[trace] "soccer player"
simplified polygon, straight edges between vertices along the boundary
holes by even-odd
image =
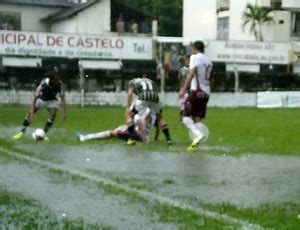
[[[23,137],[24,133],[25,133],[27,128],[31,123],[34,116],[37,112],[45,108],[49,111],[49,117],[45,125],[44,130],[46,134],[53,124],[54,120],[55,120],[57,111],[59,107],[59,103],[57,99],[57,95],[59,95],[61,99],[62,109],[62,116],[63,120],[65,119],[66,109],[65,97],[64,93],[63,84],[60,79],[60,72],[56,66],[45,73],[45,77],[40,83],[38,87],[36,88],[33,100],[30,106],[30,108],[23,122],[22,130],[12,137],[17,140]],[[48,137],[46,135],[45,140],[48,140]]]
[[[150,108],[151,112],[157,116],[157,128],[162,130],[166,138],[168,144],[171,145],[172,143],[171,137],[170,137],[168,125],[162,116],[162,109],[161,105],[159,101],[158,89],[154,82],[150,79],[144,74],[142,78],[136,78],[132,79],[129,83],[127,95],[127,107],[125,112],[129,134],[132,135],[134,129],[133,114],[133,110],[137,111],[138,114],[142,114],[146,108]],[[135,141],[130,137],[127,143],[129,145],[134,145]],[[136,95],[137,99],[133,102],[133,96]]]
[[[200,123],[206,114],[207,102],[208,102],[211,90],[210,89],[212,67],[213,67],[212,63],[206,55],[204,55],[204,43],[201,41],[196,41],[193,45],[192,50],[192,54],[190,60],[189,72],[186,79],[184,84],[179,92],[179,97],[183,97],[189,85],[190,87],[190,92],[187,98],[184,103],[183,119],[182,120],[184,124],[196,137],[188,148],[189,151],[193,151],[197,150],[199,142],[204,138],[204,134],[195,126],[195,123]]]
[[[83,141],[99,139],[106,139],[113,138],[115,137],[123,140],[128,141],[129,137],[131,137],[133,141],[148,142],[150,139],[149,135],[152,127],[156,118],[157,117],[153,114],[152,114],[149,108],[146,108],[143,114],[142,115],[138,114],[134,114],[134,122],[136,125],[136,127],[130,136],[127,125],[122,125],[117,128],[113,130],[101,131],[102,132],[93,133],[85,135],[77,131],[77,135],[80,141],[84,142]]]

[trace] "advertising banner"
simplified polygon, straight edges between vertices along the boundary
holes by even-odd
[[[300,92],[296,91],[289,91],[275,92],[269,91],[271,92],[258,92],[257,95],[257,107],[260,108],[273,108],[284,107],[293,108],[300,107]]]
[[[249,63],[282,64],[289,64],[289,51],[291,48],[291,43],[258,42],[240,41],[208,41],[205,53],[206,52],[210,59],[216,62],[237,63]]]
[[[0,30],[0,55],[28,56],[41,57],[56,57],[75,58],[98,59],[119,59],[142,60],[150,60],[153,58],[152,51],[152,37],[130,37],[120,36],[98,35],[59,34],[16,31],[8,31]]]

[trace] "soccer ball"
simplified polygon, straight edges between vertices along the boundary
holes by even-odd
[[[39,141],[43,141],[45,137],[45,133],[43,129],[36,129],[35,132],[32,133],[32,135],[33,139]]]
[[[202,143],[206,142],[209,136],[209,130],[208,128],[204,123],[200,122],[201,123],[196,123],[195,125],[200,132],[204,135],[204,137],[200,142],[199,144]],[[189,135],[192,141],[193,140],[196,138],[196,137],[190,129],[189,131]]]

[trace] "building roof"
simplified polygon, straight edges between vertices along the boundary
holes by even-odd
[[[0,0],[0,5],[1,3],[8,4],[26,5],[47,6],[58,7],[68,7],[74,5],[74,3],[65,1],[63,0]]]
[[[50,23],[64,19],[70,17],[87,8],[93,5],[98,2],[100,1],[98,0],[91,0],[84,3],[76,4],[72,4],[68,9],[64,9],[58,12],[51,14],[46,17],[42,19],[42,21]]]

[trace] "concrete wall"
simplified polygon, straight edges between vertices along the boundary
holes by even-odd
[[[33,6],[23,5],[25,6],[20,5],[16,6],[17,5],[1,4],[0,5],[0,11],[21,13],[21,30],[24,31],[29,31],[48,32],[47,24],[40,22],[40,18],[41,19],[53,13],[58,11],[63,8],[57,7],[47,7]]]
[[[291,8],[300,8],[300,1],[298,0],[282,0],[282,7]]]
[[[183,11],[183,37],[197,37],[205,39],[216,39],[217,29],[217,18],[229,16],[229,40],[255,41],[255,37],[253,33],[249,33],[249,25],[244,30],[242,26],[243,22],[242,16],[248,3],[253,4],[257,3],[263,6],[270,6],[270,0],[231,0],[230,2],[229,10],[217,12],[217,5],[221,3],[216,0],[205,1],[197,0],[184,0]],[[262,30],[263,32],[264,41],[286,42],[290,41],[291,29],[291,13],[288,11],[275,11],[273,15],[275,23],[273,24],[263,26]],[[283,1],[283,5],[287,5],[295,9],[300,4],[300,0],[296,1]],[[278,23],[281,21],[285,23]]]
[[[287,11],[274,11],[273,14],[274,23],[272,23],[268,25],[264,25],[262,29],[264,41],[284,42],[288,42],[290,41],[291,31],[291,12]]]
[[[67,33],[98,34],[102,34],[110,32],[110,0],[103,0],[99,2],[80,12],[75,16],[52,24],[51,28],[52,32],[59,33]]]
[[[256,93],[213,93],[210,99],[208,106],[211,107],[237,107],[241,106],[254,107],[256,106]],[[93,106],[106,105],[117,105],[126,106],[126,91],[122,92],[91,92],[85,93],[84,98],[84,104]],[[0,104],[22,104],[29,105],[32,100],[34,92],[30,91],[0,90]],[[174,92],[172,93],[165,93],[164,98],[161,94],[162,103],[167,106],[179,106],[178,93]],[[81,105],[81,96],[80,92],[66,92],[66,100],[68,105]]]

